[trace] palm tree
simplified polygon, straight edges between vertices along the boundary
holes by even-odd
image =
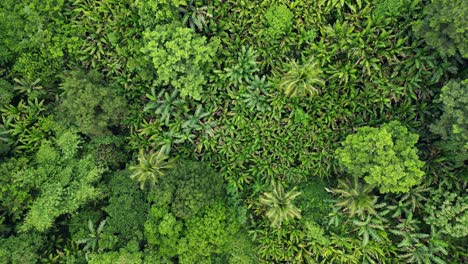
[[[0,124],[0,144],[3,143],[5,144],[10,142],[11,140],[9,136],[9,132],[8,131],[5,127],[5,126]]]
[[[391,230],[392,233],[402,238],[401,242],[397,245],[399,253],[398,257],[401,261],[401,263],[415,263],[419,264],[432,263],[445,263],[445,261],[438,256],[449,254],[444,247],[445,243],[435,237],[431,237],[431,235],[414,231],[413,232],[409,231]]]
[[[44,88],[38,84],[41,82],[41,79],[37,79],[34,81],[30,80],[26,78],[22,79],[14,78],[14,80],[17,84],[14,88],[14,90],[16,90],[22,93],[30,95],[33,91],[39,91],[43,89]]]
[[[280,227],[283,222],[295,218],[301,218],[300,210],[291,202],[302,193],[295,191],[295,187],[290,191],[286,193],[283,188],[280,184],[276,184],[272,181],[273,191],[265,193],[260,196],[260,203],[266,207],[267,207],[266,215],[271,221],[273,226]]]
[[[320,78],[322,71],[318,67],[316,62],[310,62],[300,65],[295,62],[296,61],[291,61],[289,70],[281,79],[279,83],[279,87],[283,90],[286,95],[292,97],[301,97],[310,95],[311,96],[315,95],[319,90],[319,86],[325,86],[325,81]]]
[[[183,15],[182,21],[184,25],[188,24],[193,30],[197,30],[202,31],[206,28],[208,24],[207,22],[208,18],[214,17],[210,14],[207,6],[201,7],[197,7],[195,1],[191,0],[186,6],[180,7],[179,6],[179,10]]]
[[[381,244],[388,242],[387,234],[385,231],[385,227],[382,220],[371,216],[367,216],[367,219],[364,221],[357,220],[353,220],[352,224],[356,227],[355,231],[358,231],[358,235],[362,237],[362,241],[363,247],[367,245],[370,238],[377,242]]]
[[[169,157],[165,154],[165,149],[163,146],[159,151],[155,153],[151,152],[150,153],[146,153],[141,149],[138,158],[139,164],[135,166],[131,166],[130,169],[132,172],[131,178],[137,180],[140,184],[140,188],[143,189],[148,182],[152,187],[156,184],[159,178],[164,175],[168,169],[173,168],[174,162],[173,160],[168,160]]]
[[[347,181],[341,180],[338,181],[338,188],[332,190],[326,189],[328,191],[334,194],[339,196],[339,198],[334,205],[339,208],[348,213],[350,217],[357,216],[364,220],[368,214],[377,214],[375,209],[377,200],[377,196],[371,194],[372,189],[371,185],[361,184],[356,176],[352,181],[348,180]]]
[[[90,233],[89,233],[87,238],[81,239],[77,241],[77,244],[85,244],[84,248],[82,248],[86,251],[92,251],[94,252],[99,249],[99,241],[103,232],[105,224],[106,224],[106,220],[101,221],[97,229],[94,226],[93,222],[90,220],[88,220],[88,228]]]

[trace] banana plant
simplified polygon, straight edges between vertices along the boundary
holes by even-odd
[[[187,109],[187,102],[179,96],[179,92],[177,90],[173,90],[170,94],[167,90],[163,89],[157,94],[154,87],[152,87],[151,92],[146,94],[146,97],[150,100],[144,108],[143,111],[154,111],[154,115],[160,116],[159,120],[166,125],[170,125],[171,118],[176,117],[181,109]]]
[[[99,243],[102,236],[103,232],[106,222],[106,220],[101,221],[98,226],[99,227],[95,228],[94,223],[90,220],[88,220],[88,227],[89,233],[87,238],[84,238],[77,241],[77,244],[83,244],[85,245],[83,249],[85,251],[90,251],[95,252],[99,250]]]
[[[266,112],[271,110],[271,106],[269,104],[268,95],[266,90],[269,86],[265,80],[265,76],[259,77],[255,75],[247,87],[246,92],[240,95],[242,102],[246,105],[248,109],[257,111],[262,112]]]

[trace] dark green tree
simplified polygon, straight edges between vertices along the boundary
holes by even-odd
[[[104,232],[116,236],[119,240],[119,245],[124,245],[133,239],[138,241],[143,239],[143,226],[146,218],[146,214],[149,209],[142,191],[134,183],[129,177],[129,171],[119,171],[112,174],[108,186],[108,192],[109,194],[108,205],[102,209],[108,214],[106,225]]]
[[[443,56],[452,56],[459,54],[464,58],[468,58],[468,48],[466,44],[466,39],[468,39],[468,22],[466,18],[468,15],[468,7],[464,0],[433,0],[424,7],[422,20],[414,21],[413,28],[416,34],[417,35],[425,40],[428,45],[434,48]]]
[[[438,144],[455,167],[463,167],[468,159],[468,86],[468,79],[461,81],[457,81],[453,80],[449,82],[442,88],[442,92],[438,101],[440,103],[442,103],[442,114],[439,120],[431,126],[431,131],[441,136],[442,140]]]
[[[0,263],[29,263],[33,264],[39,262],[39,258],[40,250],[45,243],[44,238],[35,233],[29,233],[27,234],[21,234],[17,236],[11,236],[7,238],[0,238]]]
[[[171,211],[177,217],[183,219],[188,219],[192,217],[205,207],[223,198],[225,192],[223,184],[224,182],[222,176],[207,165],[209,164],[189,161],[181,161],[175,168],[166,178],[171,179],[170,185],[173,186],[172,192]],[[166,189],[170,190],[170,188],[166,183],[162,190]]]
[[[71,71],[66,74],[64,79],[60,86],[63,91],[59,108],[63,120],[74,125],[83,133],[92,137],[100,136],[110,134],[110,127],[118,126],[126,114],[127,104],[126,99],[117,93],[118,87],[107,87],[102,80],[102,75],[94,71],[87,73],[79,71]]]
[[[88,251],[98,251],[100,247],[99,243],[100,244],[102,240],[101,238],[106,224],[106,220],[101,221],[96,227],[93,222],[90,220],[88,220],[88,230],[89,232],[87,237],[79,240],[75,243],[81,244],[85,244],[83,250]]]

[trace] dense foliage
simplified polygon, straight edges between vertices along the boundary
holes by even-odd
[[[102,0],[2,0],[0,10],[0,263],[244,263],[468,263],[468,227],[467,164],[468,154],[467,3],[458,0]]]
[[[418,135],[409,133],[406,128],[401,126],[400,122],[394,121],[390,123],[385,124],[379,129],[368,127],[363,127],[359,128],[356,134],[349,135],[343,143],[343,147],[337,150],[337,158],[344,167],[353,175],[359,177],[363,177],[368,184],[379,187],[380,193],[393,192],[408,192],[411,187],[420,184],[424,173],[421,169],[424,164],[418,158],[416,150],[414,146],[418,139]]]

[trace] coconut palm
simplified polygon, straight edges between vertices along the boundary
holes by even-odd
[[[311,61],[304,64],[297,64],[297,62],[293,60],[290,64],[287,73],[283,75],[279,83],[279,88],[284,91],[287,96],[294,97],[312,96],[319,92],[319,87],[324,86],[326,82],[320,78],[322,71],[318,67],[317,63]]]
[[[168,160],[169,157],[165,154],[165,149],[164,147],[159,150],[161,151],[155,152],[146,153],[141,149],[138,158],[139,164],[135,166],[131,166],[130,169],[132,171],[131,178],[137,180],[140,184],[140,188],[144,189],[147,183],[149,183],[151,187],[155,185],[160,177],[164,175],[168,169],[172,168],[174,164],[173,160]]]
[[[376,209],[377,196],[371,195],[372,187],[369,185],[360,183],[357,177],[354,177],[353,180],[338,180],[338,188],[329,190],[328,188],[327,191],[331,192],[339,197],[335,204],[336,207],[340,208],[344,211],[348,213],[351,218],[356,215],[362,219],[365,219],[367,215],[372,214],[376,214],[375,207]]]
[[[273,191],[265,193],[260,196],[260,203],[266,207],[267,206],[266,215],[271,221],[272,226],[280,227],[283,222],[295,218],[301,218],[300,210],[291,202],[302,193],[295,191],[295,187],[290,191],[286,193],[281,185],[279,184],[272,183],[273,187]]]

